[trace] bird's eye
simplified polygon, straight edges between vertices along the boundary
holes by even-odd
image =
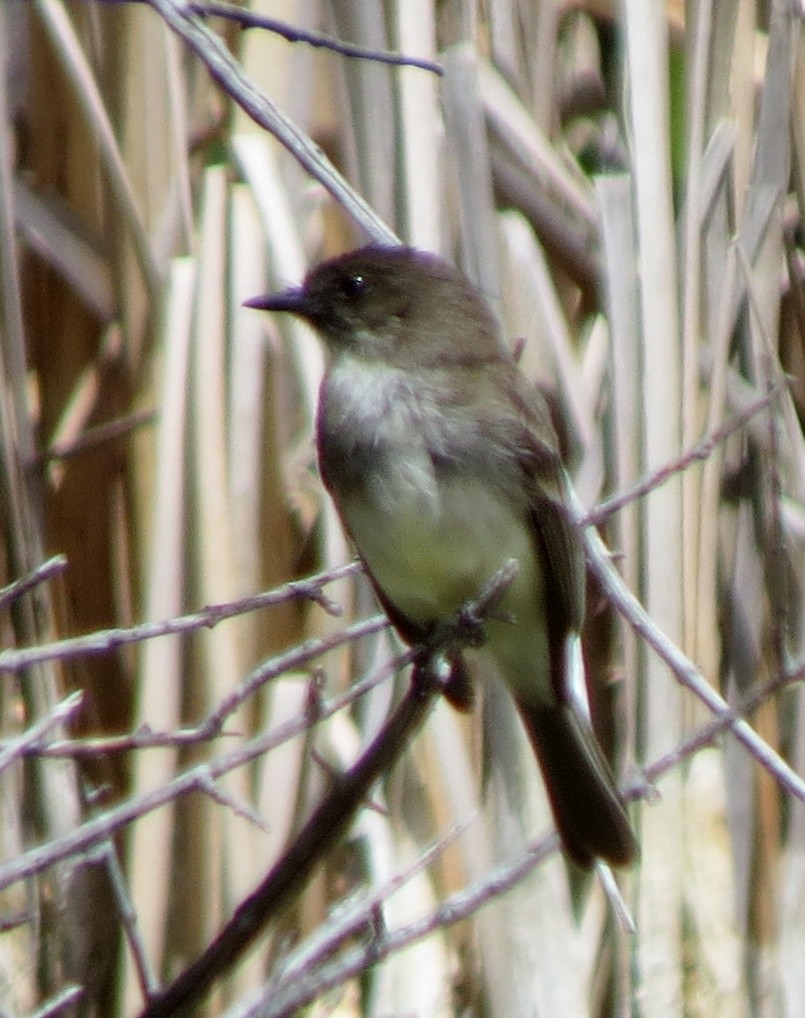
[[[354,273],[344,277],[341,283],[341,286],[344,296],[350,299],[355,299],[361,296],[367,290],[367,282],[365,276],[360,273]]]

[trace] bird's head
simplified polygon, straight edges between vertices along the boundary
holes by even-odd
[[[464,276],[439,256],[408,247],[369,246],[325,261],[311,271],[300,286],[246,301],[244,306],[271,311],[286,311],[305,319],[317,330],[334,356],[345,353],[364,359],[382,359],[399,364],[425,367],[432,363],[467,362],[501,356],[496,322],[486,302]]]

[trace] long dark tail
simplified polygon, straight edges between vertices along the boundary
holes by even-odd
[[[637,843],[625,810],[615,789],[610,770],[592,734],[569,705],[533,705],[518,699],[517,706],[540,765],[557,827],[568,855],[581,867],[589,868],[598,857],[615,866],[627,866],[637,855]]]

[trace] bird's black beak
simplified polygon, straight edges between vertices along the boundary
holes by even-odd
[[[307,304],[304,293],[300,288],[292,288],[280,293],[256,296],[243,302],[243,306],[254,309],[269,311],[282,311],[305,316],[307,311]]]

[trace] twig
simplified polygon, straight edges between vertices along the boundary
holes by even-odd
[[[297,670],[316,658],[346,642],[372,635],[388,627],[389,623],[386,615],[377,615],[356,623],[340,632],[333,633],[325,637],[309,640],[302,644],[258,667],[224,699],[210,715],[205,723],[209,730],[220,730],[228,717],[268,681],[286,672]]]
[[[340,41],[324,34],[293,27],[284,22],[258,14],[248,9],[227,3],[195,1],[188,5],[190,10],[202,16],[216,16],[236,21],[245,28],[262,28],[280,36],[291,42],[302,42],[315,47],[325,48],[337,54],[350,58],[366,59],[375,62],[397,66],[409,66],[421,69],[441,76],[444,72],[440,65],[431,61],[391,52],[368,49]]]
[[[335,951],[348,939],[360,936],[361,932],[375,925],[372,920],[384,903],[415,876],[428,868],[468,825],[463,825],[454,829],[420,854],[411,865],[369,893],[357,892],[331,909],[327,918],[310,936],[289,955],[282,959],[275,974],[266,987],[266,994],[270,996],[305,978],[332,957]]]
[[[28,1017],[31,1018],[54,1018],[63,1013],[73,1013],[69,1009],[74,1007],[85,996],[82,986],[70,985],[51,998]]]
[[[311,972],[298,973],[294,981],[285,981],[279,991],[275,986],[267,987],[256,1002],[238,1013],[237,1018],[289,1018],[322,993],[339,985],[402,949],[442,928],[448,927],[468,918],[494,898],[514,887],[559,848],[559,836],[554,832],[531,847],[516,862],[503,865],[463,890],[447,897],[432,913],[392,931],[379,930],[369,943],[361,944],[343,952],[339,957]]]
[[[106,443],[129,436],[138,429],[155,421],[157,414],[152,410],[142,410],[85,429],[75,438],[68,440],[60,440],[53,443],[34,461],[35,465],[41,465],[53,461],[62,461],[73,458],[93,450]]]
[[[131,951],[140,985],[144,993],[154,992],[157,986],[156,976],[149,961],[148,954],[140,932],[138,915],[129,895],[129,891],[114,842],[110,840],[104,847],[103,857],[129,947]]]
[[[553,833],[537,840],[518,860],[500,867],[469,886],[447,898],[429,915],[394,930],[377,932],[370,942],[354,946],[334,959],[326,961],[326,952],[320,951],[324,961],[319,967],[295,965],[278,980],[272,980],[265,986],[258,999],[246,1007],[229,1014],[227,1018],[289,1018],[304,1006],[380,961],[441,929],[467,919],[495,897],[512,889],[559,848],[558,836]],[[645,780],[633,783],[622,793],[624,800],[629,802],[648,797],[652,792],[651,783],[709,743],[741,716],[752,711],[770,695],[801,679],[805,673],[805,660],[767,684],[735,710],[717,717],[670,753],[645,767]],[[359,915],[352,918],[352,928],[360,928]],[[365,912],[363,926],[368,927],[369,916]]]
[[[83,694],[81,690],[76,690],[56,705],[50,711],[31,727],[27,729],[18,737],[3,742],[0,752],[0,773],[15,760],[28,754],[33,746],[37,745],[53,728],[61,725],[80,708],[83,700]]]
[[[315,143],[289,118],[255,87],[220,38],[178,0],[146,0],[207,68],[211,75],[237,104],[260,125],[270,132],[331,195],[334,199],[375,242],[389,244],[399,243],[397,236],[377,215],[368,203],[352,188]]]
[[[290,903],[304,886],[313,870],[346,830],[375,781],[395,764],[426,717],[441,687],[440,679],[441,669],[435,661],[443,648],[430,646],[416,650],[418,658],[409,690],[393,714],[358,760],[336,783],[332,791],[315,809],[287,851],[257,889],[240,904],[232,917],[199,958],[184,971],[166,990],[147,1005],[139,1018],[169,1018],[201,1002],[209,990],[244,954],[264,930],[268,922]],[[467,605],[460,611],[449,634],[451,649],[458,633],[469,629],[472,638],[482,613],[488,613],[512,581],[515,571],[509,562],[492,577],[475,602]]]
[[[385,615],[377,615],[322,638],[312,639],[260,665],[198,725],[170,733],[153,732],[146,725],[127,735],[78,740],[67,740],[42,746],[32,743],[26,748],[26,754],[59,757],[88,757],[159,747],[180,747],[210,740],[225,734],[223,727],[226,720],[239,706],[267,682],[285,673],[299,670],[317,658],[346,643],[372,635],[388,627],[389,623]]]
[[[657,625],[626,585],[612,564],[609,552],[596,530],[590,528],[585,531],[585,546],[590,567],[601,584],[604,594],[633,628],[670,668],[679,681],[699,698],[714,715],[724,717],[726,725],[733,734],[778,781],[790,793],[805,802],[805,782],[754,730],[744,719],[735,717],[728,704],[704,678],[693,663]],[[576,501],[577,518],[581,519],[583,511]]]
[[[0,589],[0,610],[22,596],[30,590],[62,573],[67,567],[67,558],[63,555],[56,555],[47,560],[25,576]]]
[[[727,423],[678,458],[652,472],[625,491],[603,501],[581,519],[581,526],[598,526],[614,513],[643,497],[664,483],[671,477],[685,470],[694,462],[708,459],[716,447],[740,430],[755,416],[768,408],[773,401],[788,387],[786,381],[778,381],[775,385],[771,386],[766,395],[752,403]]]
[[[712,744],[715,739],[735,722],[754,712],[773,695],[802,680],[805,676],[805,660],[801,659],[779,675],[765,683],[737,707],[718,714],[707,724],[666,754],[643,769],[644,780],[650,783],[655,781],[663,774],[705,746]],[[622,793],[625,801],[632,801],[645,795],[645,782],[628,788]]]
[[[209,778],[201,783],[199,790],[203,792],[218,804],[228,808],[236,815],[248,821],[255,826],[265,832],[267,831],[266,823],[257,811],[247,803],[231,794],[218,783]]]
[[[364,798],[380,775],[393,765],[429,712],[439,688],[433,678],[427,679],[428,669],[422,669],[393,715],[354,766],[341,777],[332,791],[318,806],[298,834],[292,845],[256,890],[239,905],[232,917],[199,958],[184,971],[163,993],[154,998],[141,1014],[141,1018],[166,1018],[177,1014],[201,1001],[212,986],[238,961],[265,929],[267,923],[290,902],[306,883],[312,870],[351,823],[355,808]]]
[[[215,780],[263,755],[289,739],[308,730],[311,723],[310,717],[306,716],[289,721],[270,732],[263,733],[228,754],[190,768],[172,780],[136,798],[129,799],[67,833],[0,865],[0,890],[46,869],[69,857],[88,851],[140,817],[192,791],[204,791],[207,782]],[[362,696],[412,660],[413,652],[408,651],[390,663],[378,673],[355,685],[320,709],[314,720],[324,720]]]
[[[166,635],[183,633],[201,628],[210,628],[230,617],[296,600],[305,599],[315,601],[331,615],[340,615],[340,608],[323,594],[321,588],[328,583],[352,574],[361,568],[358,563],[353,562],[305,580],[292,581],[274,590],[235,601],[206,607],[196,612],[166,620],[145,623],[129,628],[117,628],[97,631],[83,636],[70,638],[39,646],[11,649],[0,652],[0,672],[18,672],[32,665],[55,659],[64,659],[78,656],[107,653],[122,646]]]

